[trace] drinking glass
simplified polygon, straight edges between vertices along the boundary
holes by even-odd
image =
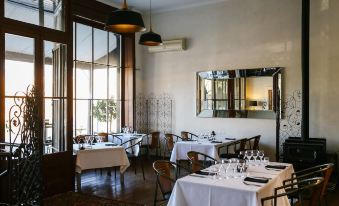
[[[263,150],[259,150],[258,153],[259,159],[260,157],[260,162],[262,163],[263,162],[264,152]]]
[[[86,134],[85,139],[86,144],[89,144],[90,136],[87,136]]]
[[[249,155],[249,150],[246,150],[244,154],[244,158],[246,161],[246,158],[249,163],[249,159],[250,153]]]
[[[268,165],[269,163],[269,157],[264,157],[263,163],[265,164],[263,165]]]
[[[257,150],[253,150],[252,154],[253,158],[253,162],[255,166],[257,161],[258,155],[258,151]]]
[[[249,162],[251,162],[253,155],[253,150],[249,150],[248,156],[249,158]]]
[[[240,174],[241,179],[242,178],[246,176],[245,170],[246,168],[246,162],[243,160],[239,160],[238,169],[238,170]]]
[[[240,151],[238,156],[240,160],[241,158],[242,160],[246,158],[245,155],[245,151]]]

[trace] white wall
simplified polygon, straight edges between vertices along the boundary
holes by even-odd
[[[195,76],[197,71],[275,66],[285,67],[283,86],[286,95],[301,89],[300,48],[300,31],[301,1],[297,0],[229,0],[225,2],[207,6],[168,12],[153,15],[153,27],[156,32],[162,35],[163,39],[187,38],[188,50],[181,52],[172,52],[149,54],[146,48],[140,48],[142,55],[138,63],[141,69],[137,74],[137,93],[159,95],[165,93],[171,94],[174,100],[173,111],[173,132],[179,134],[183,129],[195,132],[208,131],[222,131],[231,137],[250,137],[258,134],[262,134],[262,144],[272,156],[275,152],[275,120],[213,118],[198,118],[195,114]],[[336,80],[339,76],[338,67],[339,44],[337,39],[339,32],[338,24],[334,25],[339,16],[335,10],[338,6],[339,1],[321,0],[312,0],[311,75],[311,134],[315,137],[323,136],[328,138],[328,147],[331,151],[338,150],[339,140],[337,127],[339,119],[339,113],[335,107],[339,99],[338,91],[339,85]],[[329,8],[326,8],[326,2],[330,3]]]

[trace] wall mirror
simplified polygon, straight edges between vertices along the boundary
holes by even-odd
[[[242,69],[232,70],[209,71],[199,72],[197,74],[196,113],[198,117],[214,117],[237,118],[249,118],[272,119],[276,119],[278,114],[280,118],[281,92],[281,67],[272,67],[270,68]]]

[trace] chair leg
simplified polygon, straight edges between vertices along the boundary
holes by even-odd
[[[141,167],[143,176],[144,181],[145,180],[144,169],[143,162],[140,161],[140,158],[139,161],[141,163]]]
[[[135,173],[136,175],[136,167],[137,167],[136,163],[136,159],[134,158],[133,157],[133,161]]]
[[[117,170],[115,166],[114,169],[115,175],[115,179],[116,181],[116,176]]]
[[[158,184],[158,178],[156,181],[156,187],[155,185],[156,189],[155,190],[154,203],[153,205],[156,206],[157,198]]]

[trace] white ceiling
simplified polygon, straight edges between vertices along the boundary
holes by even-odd
[[[205,5],[217,3],[226,1],[228,0],[152,0],[152,13],[156,13],[161,12],[176,10],[193,7],[203,6]],[[128,3],[129,8],[143,12],[148,12],[149,8],[149,0],[127,0],[127,5]],[[123,0],[96,0],[98,1],[119,8],[121,8],[121,3],[122,5]]]

